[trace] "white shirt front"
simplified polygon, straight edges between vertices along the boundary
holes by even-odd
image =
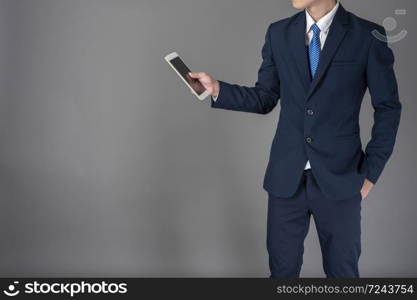
[[[309,45],[313,37],[313,30],[312,32],[311,27],[315,22],[320,29],[320,40],[321,48],[322,50],[325,42],[332,22],[339,6],[339,1],[337,1],[336,5],[335,5],[331,11],[330,11],[316,22],[314,20],[308,12],[307,9],[305,10],[306,20],[306,46]],[[308,160],[304,169],[310,169],[311,167]],[[218,95],[216,97],[212,97],[213,101],[217,101]]]

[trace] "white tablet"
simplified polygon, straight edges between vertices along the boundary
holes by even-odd
[[[165,59],[189,88],[194,95],[200,100],[204,100],[209,94],[202,84],[196,79],[190,77],[187,73],[191,71],[184,63],[177,53],[173,52],[164,57]]]

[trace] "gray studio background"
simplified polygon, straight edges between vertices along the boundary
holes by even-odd
[[[164,61],[163,56],[172,51],[178,51],[193,70],[206,72],[219,79],[234,83],[253,85],[257,77],[265,31],[269,23],[296,13],[287,0],[136,0],[0,0],[0,276],[268,276],[266,244],[266,221],[267,195],[261,186],[279,109],[266,116],[210,109],[208,101],[198,102]],[[398,24],[392,35],[404,28],[409,32],[404,40],[391,45],[396,55],[396,68],[403,108],[403,113],[395,151],[382,176],[362,207],[363,248],[360,262],[362,276],[417,276],[417,221],[416,180],[416,58],[416,1],[344,0],[343,5],[354,13],[382,24],[385,17],[394,16]],[[313,221],[307,238],[302,276],[323,276],[320,249]],[[361,113],[362,137],[364,146],[370,137],[373,110],[367,95]],[[406,16],[395,16],[394,9],[407,9]]]

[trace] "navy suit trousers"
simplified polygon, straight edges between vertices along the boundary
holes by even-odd
[[[310,221],[310,216],[312,215],[316,226],[321,247],[323,267],[325,273],[328,278],[359,278],[358,262],[361,251],[361,192],[352,197],[341,200],[326,198],[318,186],[312,170],[305,170],[295,195],[289,198],[277,197],[269,194],[268,203],[267,226],[267,248],[269,256],[270,278],[295,278],[299,276],[303,260],[304,240],[308,232]]]

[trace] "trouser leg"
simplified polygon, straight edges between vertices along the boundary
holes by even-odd
[[[270,278],[294,278],[299,277],[303,260],[304,246],[304,241],[309,229],[310,217],[310,213],[307,205],[305,189],[305,177],[303,177],[297,192],[293,197],[287,198],[281,198],[269,195],[268,200],[267,227],[267,247],[269,258]]]
[[[323,268],[327,277],[350,278],[355,278],[359,277],[358,263],[361,252],[361,197],[360,193],[351,198],[340,200],[326,198],[321,192],[311,172],[307,179],[307,192],[308,196],[311,201],[310,205],[318,234],[322,253],[323,263]]]

